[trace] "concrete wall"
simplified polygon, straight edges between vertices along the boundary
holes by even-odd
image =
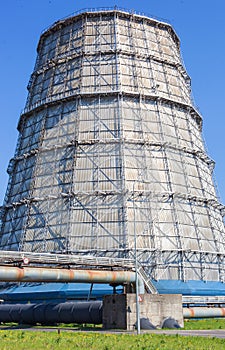
[[[177,294],[178,295],[159,295],[145,294],[140,296],[139,295],[140,314],[140,318],[148,318],[154,326],[160,327],[164,319],[168,317],[172,317],[178,322],[181,327],[183,327],[183,319],[182,300],[182,296]],[[104,297],[103,304],[103,327],[107,329],[119,329],[134,330],[136,321],[136,294],[124,294],[122,295],[108,295]]]

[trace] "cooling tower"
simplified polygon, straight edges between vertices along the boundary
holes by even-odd
[[[206,153],[202,137],[202,118],[192,103],[189,77],[181,60],[179,39],[170,24],[127,11],[112,9],[113,10],[86,11],[56,22],[41,35],[37,50],[37,60],[28,85],[28,100],[18,123],[19,136],[15,155],[8,166],[9,182],[2,210],[2,220],[0,248],[4,250],[63,253],[121,258],[133,258],[136,253],[138,260],[158,288],[168,292],[174,286],[175,292],[181,292],[185,282],[191,292],[197,288],[199,295],[204,282],[208,282],[212,293],[223,293],[225,243],[224,238],[223,207],[218,200],[212,176],[214,163]]]

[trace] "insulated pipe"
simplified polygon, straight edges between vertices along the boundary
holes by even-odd
[[[23,268],[4,266],[0,266],[0,282],[66,282],[89,283],[105,283],[114,284],[112,283],[121,284],[126,282],[129,283],[135,283],[135,272],[129,271],[91,270],[60,269],[53,268],[33,267],[21,267]],[[138,278],[139,294],[144,294],[144,285],[143,281],[139,276]]]
[[[183,308],[183,314],[184,318],[206,318],[221,317],[225,317],[225,308],[213,307],[194,307],[192,308]]]
[[[63,303],[23,304],[6,304],[0,305],[0,322],[6,323],[9,322],[14,322],[22,324],[30,324],[34,325],[36,324],[51,325],[57,323],[83,323],[102,324],[102,311],[103,305],[101,301],[93,301],[91,302],[67,302]]]

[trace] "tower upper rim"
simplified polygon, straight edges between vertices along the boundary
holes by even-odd
[[[126,9],[115,6],[116,7],[92,8],[85,8],[71,14],[55,22],[48,27],[43,30],[41,34],[38,46],[39,47],[42,41],[46,36],[52,32],[56,31],[67,25],[76,18],[77,19],[84,16],[97,16],[101,14],[112,14],[117,13],[122,16],[139,19],[141,19],[154,24],[158,26],[166,28],[170,30],[177,45],[180,46],[180,41],[178,36],[174,29],[168,20],[151,15],[141,12],[133,10]]]

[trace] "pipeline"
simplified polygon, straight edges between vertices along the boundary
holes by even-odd
[[[107,283],[112,284],[135,283],[135,272],[131,271],[120,271],[102,270],[104,271],[96,270],[86,270],[66,269],[31,267],[18,267],[0,266],[0,282],[66,282],[89,283]],[[139,276],[138,278],[139,294],[144,294],[145,291],[143,279]]]
[[[215,307],[194,307],[192,308],[183,308],[183,312],[184,318],[208,318],[221,317],[225,317],[225,308]]]
[[[59,323],[66,323],[64,324],[75,323],[81,324],[83,323],[98,324],[102,323],[102,301],[93,301],[91,302],[68,302],[56,304],[55,303],[37,304],[4,304],[0,305],[0,322],[5,323],[9,322],[13,322],[21,324],[28,324],[33,325],[37,324],[48,325],[53,325]]]
[[[66,323],[64,324],[74,323],[81,324],[85,323],[96,324],[102,324],[103,320],[102,316],[103,312],[103,305],[102,301],[97,301],[83,302],[46,303],[34,304],[0,304],[0,323],[14,322],[20,324],[27,324],[34,325],[38,324],[45,325],[52,325],[60,323]],[[195,308],[183,308],[183,312],[184,318],[204,318],[225,317],[225,308],[193,307]]]

